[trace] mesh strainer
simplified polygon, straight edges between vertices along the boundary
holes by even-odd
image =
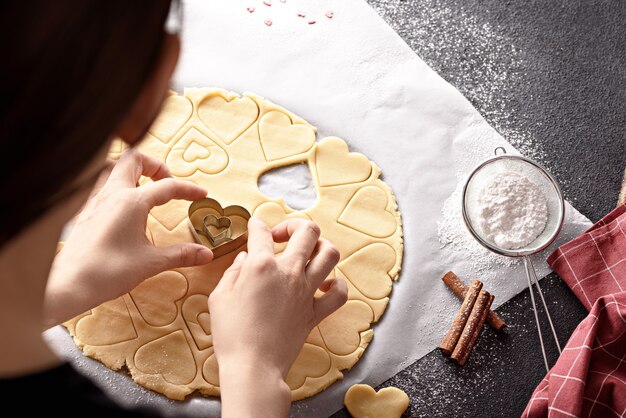
[[[564,202],[561,190],[555,180],[542,166],[531,160],[523,157],[508,155],[503,147],[499,147],[494,150],[495,155],[478,166],[471,172],[464,187],[462,197],[462,212],[465,223],[470,232],[478,242],[491,251],[501,255],[512,257],[523,257],[533,309],[546,370],[549,369],[539,318],[532,285],[535,284],[547,316],[558,351],[561,352],[556,332],[553,324],[533,265],[530,256],[547,248],[558,236],[564,221]],[[502,248],[484,237],[479,222],[480,216],[477,204],[479,193],[496,175],[503,172],[514,172],[524,176],[540,188],[546,197],[548,213],[547,222],[544,231],[530,243],[522,248],[512,249]]]

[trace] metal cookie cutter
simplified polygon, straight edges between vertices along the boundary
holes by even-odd
[[[209,240],[213,246],[218,246],[223,243],[230,241],[232,233],[231,226],[232,223],[230,218],[224,216],[220,217],[210,213],[203,218],[203,233]]]
[[[205,198],[192,202],[188,210],[188,223],[193,236],[196,242],[203,245],[212,250],[215,258],[217,258],[234,251],[246,243],[248,234],[247,223],[251,216],[248,210],[241,206],[237,205],[228,206],[223,209],[219,202],[210,198]]]

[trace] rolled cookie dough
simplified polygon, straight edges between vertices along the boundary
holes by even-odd
[[[359,359],[373,336],[371,325],[381,317],[387,305],[393,282],[398,276],[403,251],[401,222],[395,199],[389,187],[379,179],[380,169],[361,154],[350,153],[344,140],[330,136],[316,143],[316,129],[298,116],[254,94],[239,95],[222,89],[195,88],[186,90],[183,96],[172,94],[139,149],[166,162],[173,176],[203,185],[223,206],[239,204],[272,226],[291,216],[312,219],[320,225],[323,236],[335,243],[343,255],[333,275],[346,279],[349,289],[349,300],[344,306],[313,329],[286,379],[294,400],[312,396],[342,377],[341,370],[351,368]],[[236,254],[237,250],[205,266],[167,271],[147,280],[128,294],[100,306],[66,323],[77,345],[89,356],[116,370],[126,367],[136,382],[173,399],[181,399],[195,391],[208,395],[219,395],[218,369],[212,344],[207,298]],[[305,211],[293,211],[280,199],[267,198],[258,189],[258,178],[266,171],[283,166],[302,163],[310,168],[318,197],[316,204]],[[153,209],[148,220],[148,236],[157,247],[193,240],[186,223],[188,201],[174,201]],[[110,155],[114,159],[123,151],[122,143],[115,143]]]

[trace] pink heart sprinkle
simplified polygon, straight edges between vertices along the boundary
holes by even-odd
[[[268,19],[264,20],[265,25],[270,26],[271,26],[273,22],[272,21],[271,19]]]
[[[250,13],[253,13],[255,10],[255,8],[253,7],[247,7],[247,11]]]
[[[329,10],[325,13],[326,18],[332,19],[334,15],[333,11]]]

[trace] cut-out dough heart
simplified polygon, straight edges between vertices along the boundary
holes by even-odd
[[[78,339],[84,343],[94,346],[98,346],[111,345],[135,339],[138,336],[134,326],[127,307],[122,297],[121,297],[91,310],[91,314],[85,316],[78,320],[75,330],[75,334]]]
[[[298,357],[289,371],[285,381],[292,390],[299,388],[304,384],[307,377],[319,377],[324,375],[331,368],[331,359],[327,352],[321,348],[311,344],[305,343]]]
[[[395,215],[387,210],[388,200],[388,196],[382,189],[376,186],[366,186],[357,191],[339,217],[338,222],[353,229],[376,238],[382,238],[390,236],[396,231],[398,223]]]
[[[337,266],[353,285],[365,296],[372,299],[382,299],[390,294],[392,287],[392,280],[389,273],[395,265],[397,256],[395,251],[389,245],[380,243],[374,243],[363,248],[350,256]]]
[[[203,350],[212,346],[212,338],[210,324],[210,316],[208,312],[208,296],[203,294],[196,294],[188,297],[184,302],[182,306],[182,314],[184,319],[188,326],[195,343],[199,350]]]
[[[311,219],[303,212],[296,212],[288,213],[280,204],[273,202],[268,202],[261,205],[254,211],[254,215],[262,220],[271,228],[276,226],[287,218],[299,218],[309,220]]]
[[[203,147],[195,141],[190,142],[188,146],[184,151],[182,157],[185,162],[192,163],[199,159],[202,160],[209,158],[211,154],[208,149]]]
[[[172,174],[179,177],[187,177],[192,175],[198,171],[208,174],[216,174],[222,171],[228,164],[228,155],[219,145],[195,128],[191,128],[175,143],[167,156],[165,161]]]
[[[158,222],[170,231],[174,230],[179,225],[187,219],[187,210],[189,206],[189,202],[185,200],[172,200],[165,205],[153,207],[150,214],[158,220]]]
[[[211,354],[204,363],[202,371],[204,379],[208,382],[216,386],[220,385],[219,384],[219,369],[218,364],[216,358],[214,354]]]
[[[187,291],[188,286],[187,281],[183,275],[175,271],[166,271],[143,282],[130,293],[132,299],[144,320],[149,324],[155,326],[165,326],[175,321],[178,312],[177,301],[183,298]]]
[[[334,137],[328,137],[319,142],[316,151],[315,157],[318,180],[321,187],[331,186],[362,182],[369,178],[372,171],[372,166],[368,159],[363,155],[358,153],[350,153],[347,144],[341,139]]]
[[[174,384],[182,385],[190,383],[196,375],[196,364],[193,355],[182,331],[178,330],[148,343],[138,349],[135,355],[134,363],[137,368],[144,373],[149,374],[159,374],[168,382]]]
[[[226,144],[230,144],[255,122],[259,113],[258,107],[254,101],[247,97],[240,98],[236,96],[230,100],[218,95],[208,97],[200,103],[198,110],[198,114],[203,123],[223,140]]]
[[[153,123],[149,132],[164,143],[167,143],[179,130],[187,121],[191,116],[193,107],[190,101],[184,97],[179,96],[174,93],[167,98],[163,104],[163,107],[159,116]]]
[[[339,355],[347,355],[352,353],[359,347],[361,340],[360,332],[368,329],[373,319],[373,314],[372,310],[366,303],[356,300],[349,300],[347,303],[325,319],[319,324],[319,328],[327,348],[333,353]]]
[[[211,332],[210,318],[210,314],[207,312],[201,312],[197,317],[198,324],[199,324],[207,336],[212,337]],[[208,301],[208,296],[207,299]]]
[[[365,384],[357,384],[350,387],[346,393],[344,399],[344,403],[353,418],[400,418],[409,406],[409,396],[403,391],[395,387],[387,387],[382,389],[377,392],[370,386]]]
[[[272,161],[306,152],[315,144],[315,131],[310,126],[302,124],[292,124],[291,118],[284,113],[276,111],[271,111],[263,115],[259,123],[259,131],[261,144],[267,161]]]
[[[334,276],[341,279],[345,280],[348,288],[348,300],[359,300],[364,302],[368,304],[372,310],[373,314],[373,322],[377,322],[380,318],[384,312],[387,306],[389,301],[389,297],[385,297],[381,299],[371,299],[366,296],[356,287],[352,283],[343,273],[339,268],[335,268]]]

